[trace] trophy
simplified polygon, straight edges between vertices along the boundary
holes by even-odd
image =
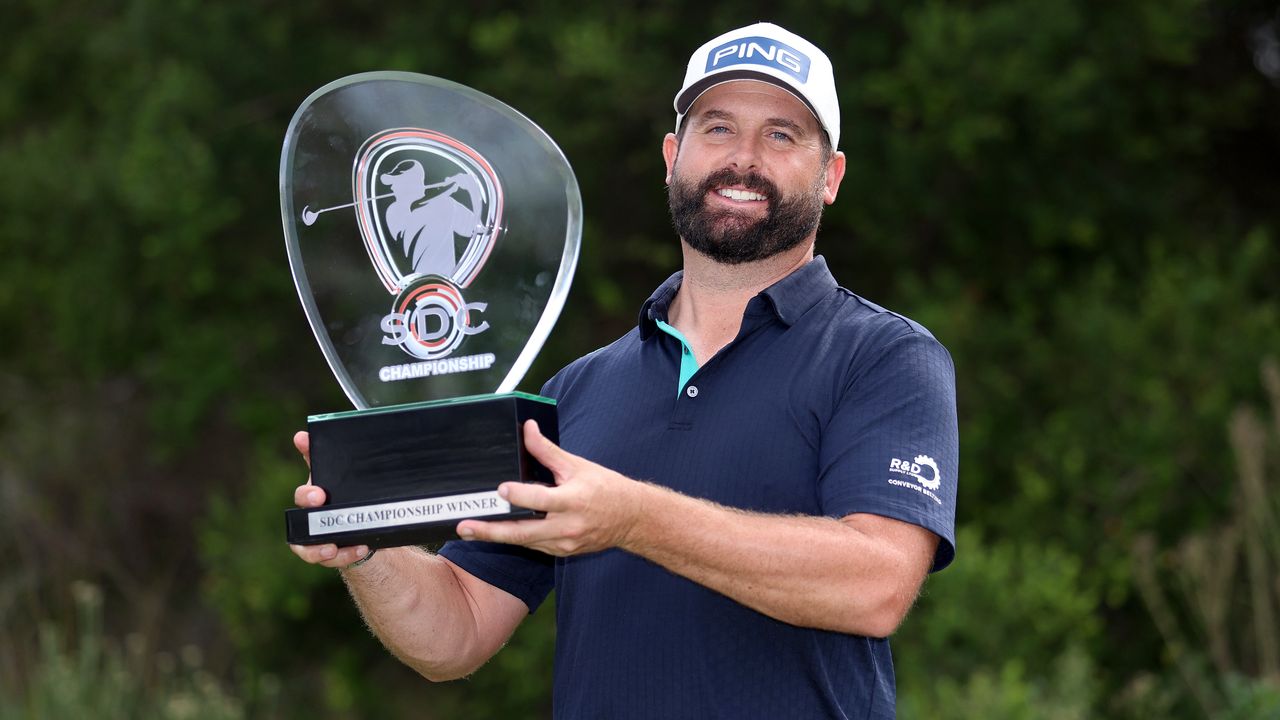
[[[558,440],[554,400],[514,391],[542,346],[563,307],[578,258],[581,230],[581,201],[576,179],[562,152],[538,126],[506,104],[462,85],[414,73],[374,72],[338,79],[309,96],[291,120],[283,147],[280,172],[281,210],[290,266],[305,313],[329,366],[356,410],[309,416],[312,482],[327,492],[324,507],[286,510],[286,537],[293,544],[365,545],[378,548],[450,539],[459,520],[537,517],[538,513],[508,504],[495,490],[504,481],[553,483],[551,476],[524,448],[521,424],[534,418],[547,438]]]

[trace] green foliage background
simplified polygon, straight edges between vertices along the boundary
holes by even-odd
[[[306,414],[345,406],[298,308],[280,236],[276,181],[280,144],[291,113],[311,91],[342,75],[383,68],[427,73],[467,84],[519,108],[557,139],[577,172],[586,208],[583,255],[568,308],[526,384],[533,390],[561,364],[626,332],[640,302],[680,261],[666,213],[659,147],[689,52],[712,35],[761,18],[779,22],[825,47],[837,68],[849,173],[818,242],[845,287],[926,323],[951,350],[959,373],[962,446],[958,564],[933,579],[895,642],[904,718],[1280,717],[1280,670],[1272,666],[1256,588],[1280,597],[1280,541],[1241,514],[1239,459],[1257,456],[1279,496],[1278,425],[1259,446],[1232,446],[1227,423],[1236,408],[1271,413],[1259,363],[1280,353],[1280,13],[1274,3],[1225,0],[1079,0],[720,2],[203,3],[180,0],[10,0],[0,35],[0,552],[0,716],[38,717],[55,697],[106,713],[102,698],[131,698],[117,716],[546,717],[553,611],[540,610],[497,658],[468,681],[433,687],[398,665],[365,633],[334,573],[298,563],[279,539],[279,514],[305,472],[288,441]],[[1223,639],[1188,586],[1197,571],[1180,548],[1231,527],[1257,541],[1269,576],[1231,575],[1216,599],[1240,620]],[[1169,623],[1153,617],[1153,598],[1168,597]]]

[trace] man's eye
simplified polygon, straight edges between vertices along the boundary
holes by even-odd
[[[780,131],[774,131],[770,133],[771,139],[781,142],[790,142],[792,139],[790,135],[784,132]]]
[[[730,132],[729,128],[722,126],[712,126],[706,131],[710,134],[722,134]]]

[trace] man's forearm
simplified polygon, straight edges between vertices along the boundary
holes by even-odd
[[[796,625],[870,636],[888,636],[898,625],[914,600],[931,560],[937,537],[920,528],[878,516],[854,515],[842,521],[821,517],[769,515],[745,512],[686,496],[655,485],[644,484],[640,493],[643,510],[621,546],[630,551],[773,618]]]
[[[428,679],[439,681],[462,677],[474,671],[498,650],[527,610],[518,600],[488,602],[484,590],[473,586],[478,582],[443,558],[412,547],[382,549],[366,563],[342,570],[342,576],[367,625],[393,654]]]
[[[773,618],[796,625],[871,636],[890,635],[907,612],[932,561],[939,538],[917,525],[870,514],[856,514],[840,519],[748,513],[683,495],[661,486],[640,482],[560,448],[542,435],[531,420],[524,425],[525,447],[555,475],[556,486],[511,482],[500,484],[498,493],[514,505],[546,512],[544,519],[491,522],[465,520],[457,527],[462,538],[519,544],[557,556],[577,555],[619,546]]]

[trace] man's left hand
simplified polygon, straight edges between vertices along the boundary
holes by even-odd
[[[507,482],[499,486],[498,494],[513,505],[547,513],[542,519],[488,522],[467,519],[458,525],[457,531],[464,540],[480,540],[521,545],[555,556],[566,556],[598,551],[624,545],[639,518],[643,516],[643,504],[648,486],[562,449],[542,435],[535,421],[528,420],[523,428],[526,447],[533,456],[552,472],[556,485],[549,486],[533,483]]]

